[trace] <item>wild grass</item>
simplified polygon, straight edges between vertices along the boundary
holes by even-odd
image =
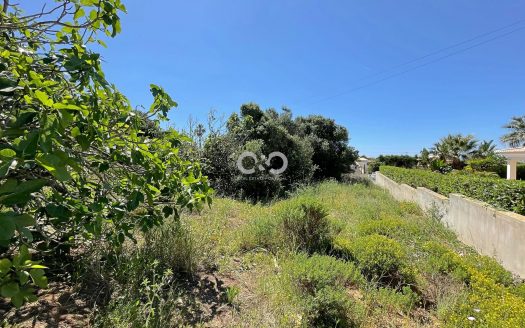
[[[84,285],[98,286],[101,296],[93,322],[96,327],[173,327],[177,326],[288,327],[384,327],[485,326],[498,321],[501,327],[522,323],[525,287],[494,260],[480,255],[463,244],[432,215],[423,213],[415,204],[397,202],[384,191],[371,185],[328,182],[299,190],[287,199],[264,205],[241,202],[223,198],[216,199],[213,206],[198,213],[187,214],[180,221],[138,237],[138,244],[127,244],[118,254],[105,252],[103,247],[93,251],[84,268]],[[510,315],[496,314],[491,308]]]

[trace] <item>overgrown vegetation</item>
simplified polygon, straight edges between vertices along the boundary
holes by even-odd
[[[451,193],[458,193],[490,204],[498,208],[515,212],[519,214],[525,214],[525,182],[521,181],[513,181],[484,176],[467,174],[450,174],[446,175],[425,170],[396,168],[396,167],[381,166],[380,172],[399,183],[404,183],[414,187],[424,187],[444,195],[448,195]]]
[[[153,100],[146,118],[134,111],[125,96],[106,80],[102,71],[100,55],[89,50],[89,45],[103,42],[97,35],[116,36],[120,31],[119,14],[126,10],[120,0],[86,1],[56,1],[55,6],[36,14],[24,14],[17,4],[4,1],[0,13],[0,126],[0,294],[19,307],[27,301],[34,301],[35,287],[45,288],[48,282],[43,270],[48,268],[56,274],[65,274],[63,268],[69,268],[72,252],[102,240],[118,248],[127,238],[134,239],[135,230],[147,231],[169,219],[179,218],[180,210],[198,208],[210,200],[210,189],[198,163],[181,159],[176,150],[185,139],[174,130],[157,135],[142,130],[146,119],[154,128],[167,119],[168,110],[177,105],[161,87],[151,85]]]
[[[79,296],[96,299],[96,310],[85,322],[101,327],[245,326],[250,327],[376,327],[380,326],[457,327],[520,327],[525,317],[522,310],[525,300],[524,286],[494,260],[480,255],[462,244],[438,220],[424,215],[415,204],[395,202],[385,191],[373,186],[358,184],[349,185],[327,182],[298,191],[289,199],[263,206],[222,198],[216,200],[213,207],[198,214],[183,214],[179,223],[175,222],[135,235],[138,243],[125,242],[118,253],[103,244],[93,246],[83,261],[78,279]],[[315,222],[315,229],[308,228]]]
[[[343,173],[351,172],[351,166],[357,158],[357,151],[348,145],[348,131],[343,127],[336,124],[334,120],[317,115],[313,116],[293,118],[291,110],[284,108],[280,113],[273,109],[262,110],[256,103],[241,105],[240,114],[234,113],[229,117],[224,134],[211,134],[205,140],[202,155],[205,172],[209,177],[215,189],[223,195],[256,201],[267,201],[284,195],[302,185],[312,181],[330,178],[341,179]],[[271,153],[280,152],[286,157],[286,164],[283,159],[278,157],[270,158]],[[247,156],[238,163],[238,159],[247,152],[251,152],[252,156]],[[285,172],[274,173],[271,171],[280,169],[286,165]],[[239,170],[239,165],[251,172],[243,172]]]

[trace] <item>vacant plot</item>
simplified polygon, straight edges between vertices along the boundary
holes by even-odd
[[[96,326],[127,327],[209,326],[268,327],[424,327],[444,326],[457,327],[525,327],[525,286],[519,283],[494,260],[479,255],[456,240],[455,236],[441,225],[439,218],[424,215],[414,204],[397,202],[382,190],[372,186],[324,183],[303,190],[288,199],[269,205],[253,205],[228,199],[217,199],[211,208],[199,214],[186,215],[181,222],[137,237],[137,245],[129,244],[117,255],[106,253],[103,246],[96,247],[83,265],[77,288],[91,306],[90,321]]]

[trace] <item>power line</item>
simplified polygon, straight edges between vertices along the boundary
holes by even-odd
[[[375,81],[329,96],[321,98],[308,104],[315,104],[358,91],[367,87],[372,86],[420,68],[438,62],[455,55],[472,49],[493,41],[504,37],[519,31],[525,29],[525,25],[507,32],[474,44],[470,46],[447,54],[438,58],[393,74],[388,75],[385,77]],[[408,61],[390,68],[359,79],[358,81],[369,79],[376,76],[382,75],[397,68],[403,67],[446,51],[487,36],[507,29],[520,24],[520,23],[525,22],[525,18],[511,24],[476,36],[471,38],[454,44]]]

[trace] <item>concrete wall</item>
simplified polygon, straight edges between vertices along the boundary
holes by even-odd
[[[390,192],[394,198],[400,201],[411,201],[417,203],[423,210],[439,217],[444,224],[454,231],[462,242],[476,249],[479,253],[496,258],[505,268],[521,277],[525,277],[525,217],[514,213],[497,210],[484,203],[456,194],[451,194],[448,198],[422,187],[415,189],[409,186],[397,183],[377,171],[375,183]]]

